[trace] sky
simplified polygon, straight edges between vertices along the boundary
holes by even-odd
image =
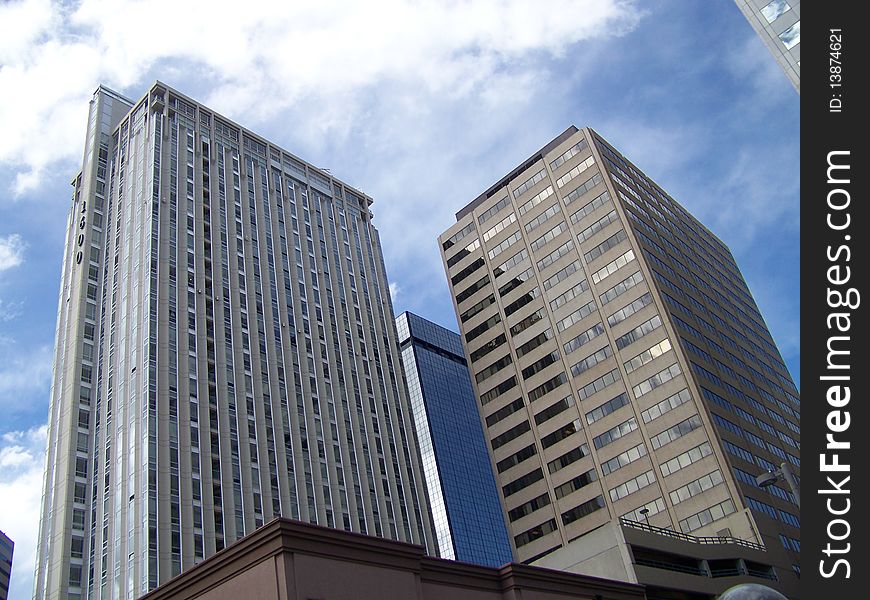
[[[454,213],[570,125],[591,126],[730,246],[794,378],[799,377],[799,110],[799,97],[733,2],[594,0],[379,0],[375,2],[276,2],[86,0],[80,1],[14,0],[0,3],[0,526],[16,543],[10,600],[22,600],[31,596],[58,291],[71,179],[80,170],[89,100],[99,83],[138,99],[155,80],[161,80],[372,196],[396,312],[409,310],[454,330],[458,329],[435,238],[455,221]]]

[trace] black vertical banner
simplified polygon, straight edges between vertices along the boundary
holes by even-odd
[[[867,58],[869,47],[865,3],[842,0],[827,2],[806,2],[801,43],[802,77],[801,220],[801,343],[801,457],[802,463],[801,598],[843,600],[870,598],[870,581],[868,513],[870,509],[870,415],[867,410],[870,367],[865,345],[870,343],[866,325],[870,291],[866,288],[870,227],[866,207],[870,163],[867,156],[868,119]]]

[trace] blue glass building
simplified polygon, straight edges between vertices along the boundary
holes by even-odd
[[[406,311],[396,319],[398,338],[412,406],[440,557],[489,566],[499,566],[512,561],[511,547],[485,441],[461,341],[460,335]]]

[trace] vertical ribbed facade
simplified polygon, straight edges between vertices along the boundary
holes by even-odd
[[[738,7],[797,91],[800,92],[800,0],[735,0]]]
[[[798,509],[792,495],[781,487],[757,489],[753,476],[787,461],[799,469],[799,401],[795,387],[729,249],[659,187],[590,130],[570,128],[459,212],[455,223],[439,240],[490,450],[518,559],[529,563],[569,546],[603,525],[623,518],[698,536],[732,536],[766,545],[781,581],[794,585],[800,539]]]
[[[100,87],[93,98],[82,173],[75,180],[60,295],[45,484],[35,587],[36,598],[135,598],[279,515],[337,528],[432,546],[428,509],[407,395],[401,375],[393,315],[380,245],[369,208],[371,199],[159,82],[136,104]]]
[[[489,566],[501,566],[512,561],[512,551],[481,425],[460,336],[413,313],[405,312],[397,317],[396,322],[402,360],[418,436],[421,458],[440,557]]]

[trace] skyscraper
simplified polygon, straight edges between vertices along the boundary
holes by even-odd
[[[513,561],[511,549],[473,391],[460,335],[409,312],[397,316],[396,323],[402,359],[418,436],[423,467],[440,557],[490,566],[500,566]]]
[[[800,0],[734,0],[739,8],[798,92],[800,94]]]
[[[14,542],[0,530],[0,600],[7,600],[11,578],[11,573],[14,550]]]
[[[799,402],[796,389],[729,249],[665,192],[591,130],[571,127],[457,213],[457,221],[439,239],[493,462],[497,478],[518,560],[631,580],[644,579],[636,565],[670,565],[674,571],[657,583],[694,572],[686,587],[712,595],[718,575],[775,578],[790,597],[796,588],[800,532],[795,497],[780,485],[760,490],[754,476],[787,461],[799,469]],[[626,524],[671,535],[650,553],[658,538],[647,535],[633,551],[620,528]],[[706,559],[699,544],[681,549],[672,546],[699,542],[698,536],[713,536],[723,546]]]
[[[378,235],[372,223],[371,198],[159,82],[135,103],[101,86],[91,101],[82,171],[75,177],[60,292],[47,459],[34,595],[39,598],[135,598],[279,515],[357,532],[432,546],[430,521],[407,395],[401,375],[395,327]]]

